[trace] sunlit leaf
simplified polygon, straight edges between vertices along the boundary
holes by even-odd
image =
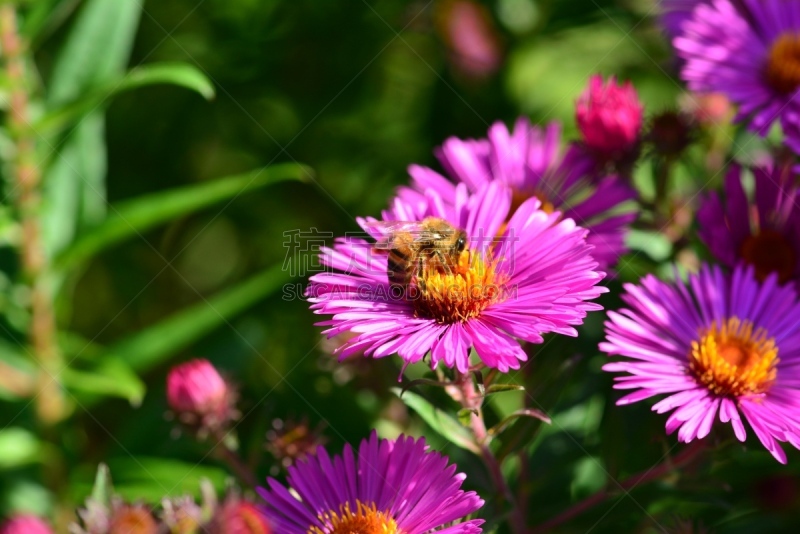
[[[435,431],[450,442],[457,446],[478,454],[480,453],[479,447],[477,446],[471,433],[454,418],[432,404],[423,397],[412,392],[406,392],[400,397],[400,388],[392,388],[393,392],[402,399],[405,404],[414,411]]]
[[[279,164],[240,175],[174,189],[144,196],[121,203],[114,208],[106,220],[82,233],[72,245],[56,258],[55,263],[56,268],[65,269],[92,256],[102,250],[130,238],[138,236],[156,226],[221,201],[234,198],[249,191],[283,181],[305,179],[312,174],[308,167],[297,164]]]
[[[232,317],[275,292],[291,279],[290,273],[277,265],[185,310],[176,313],[157,324],[144,329],[130,337],[108,348],[108,353],[125,361],[135,370],[140,372],[148,369],[166,360],[175,353],[200,339],[214,329],[224,324]]]
[[[524,391],[524,386],[516,384],[491,384],[485,391],[484,395],[487,396],[499,393],[507,392],[512,391]]]
[[[9,469],[37,462],[41,459],[42,447],[38,438],[32,433],[22,428],[16,427],[9,427],[4,429],[0,430],[0,469]]]
[[[142,381],[125,362],[113,357],[104,356],[97,367],[89,371],[77,370],[73,368],[65,368],[61,375],[64,383],[70,390],[102,396],[114,396],[126,399],[134,406],[139,405],[145,394],[146,386]]]

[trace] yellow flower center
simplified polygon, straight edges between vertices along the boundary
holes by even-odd
[[[790,94],[800,87],[800,34],[790,32],[782,35],[775,41],[770,50],[766,70],[766,78],[770,86],[780,94]]]
[[[696,379],[716,395],[737,397],[742,395],[766,392],[775,380],[778,360],[778,349],[773,338],[769,338],[767,333],[763,328],[754,329],[754,325],[749,321],[731,317],[720,326],[715,322],[701,336],[699,341],[693,342],[689,360],[689,366]]]
[[[479,254],[471,255],[469,250],[464,250],[459,257],[458,264],[444,270],[440,265],[424,269],[421,278],[417,279],[416,290],[406,296],[414,304],[415,316],[434,319],[441,324],[449,324],[466,321],[477,316],[490,305],[504,298],[504,284],[495,271],[496,263],[490,258],[486,260]]]
[[[741,244],[740,255],[746,262],[754,267],[757,279],[763,282],[770,273],[777,272],[781,284],[792,278],[796,264],[796,259],[794,249],[784,236],[773,230],[764,230],[756,234],[750,236]]]
[[[314,526],[310,527],[307,534],[404,534],[397,526],[396,522],[390,516],[388,512],[379,512],[374,504],[368,506],[358,501],[356,511],[351,510],[349,504],[343,505],[338,512],[332,511],[320,515],[320,520],[326,523],[325,529]]]

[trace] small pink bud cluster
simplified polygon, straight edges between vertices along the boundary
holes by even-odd
[[[23,514],[12,517],[0,526],[0,534],[53,534],[53,532],[46,522],[34,515]]]
[[[613,76],[605,85],[601,75],[593,75],[590,80],[588,87],[577,101],[576,118],[585,146],[597,155],[608,161],[624,159],[637,146],[642,128],[643,108],[633,87],[629,81],[619,86]]]
[[[167,376],[167,397],[168,403],[180,422],[202,435],[224,428],[236,415],[234,408],[236,394],[210,362],[203,359],[196,359],[173,367]]]

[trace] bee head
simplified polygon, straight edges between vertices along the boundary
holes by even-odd
[[[455,247],[457,251],[457,252],[461,253],[460,252],[464,251],[467,245],[467,240],[466,236],[464,232],[460,232],[457,239]]]

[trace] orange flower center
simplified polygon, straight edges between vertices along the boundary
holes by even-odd
[[[699,341],[693,342],[689,360],[689,368],[697,380],[716,395],[737,397],[742,395],[762,393],[768,390],[775,379],[778,360],[778,349],[773,338],[769,338],[767,332],[761,328],[754,330],[754,325],[749,321],[731,317],[719,326],[716,322],[701,335]]]
[[[773,44],[769,54],[766,70],[766,77],[769,84],[774,90],[781,94],[790,94],[800,87],[800,33],[784,33]]]
[[[549,214],[554,212],[555,208],[553,204],[544,193],[538,191],[520,190],[514,189],[512,193],[512,198],[511,207],[509,211],[509,219],[522,204],[530,198],[535,197],[540,200],[541,204],[540,209]]]
[[[415,316],[434,319],[441,324],[452,324],[458,322],[464,322],[481,314],[487,307],[503,298],[504,282],[496,273],[496,262],[482,258],[480,254],[471,255],[468,249],[461,253],[457,265],[444,269],[440,267],[426,268],[417,282],[415,290],[407,292],[406,297],[414,304]]]
[[[124,506],[115,512],[111,520],[109,531],[110,534],[156,534],[158,530],[157,525],[151,513],[145,508],[141,506]]]
[[[795,253],[791,245],[783,235],[773,230],[765,230],[750,236],[741,244],[740,255],[746,262],[754,267],[757,279],[763,282],[770,273],[777,272],[781,283],[788,281],[793,275],[796,264]]]
[[[390,516],[388,512],[379,512],[373,503],[370,507],[358,501],[357,510],[352,511],[348,503],[342,506],[338,512],[332,511],[320,515],[320,520],[327,524],[324,530],[318,527],[310,527],[307,534],[404,534],[397,526],[396,522]]]

